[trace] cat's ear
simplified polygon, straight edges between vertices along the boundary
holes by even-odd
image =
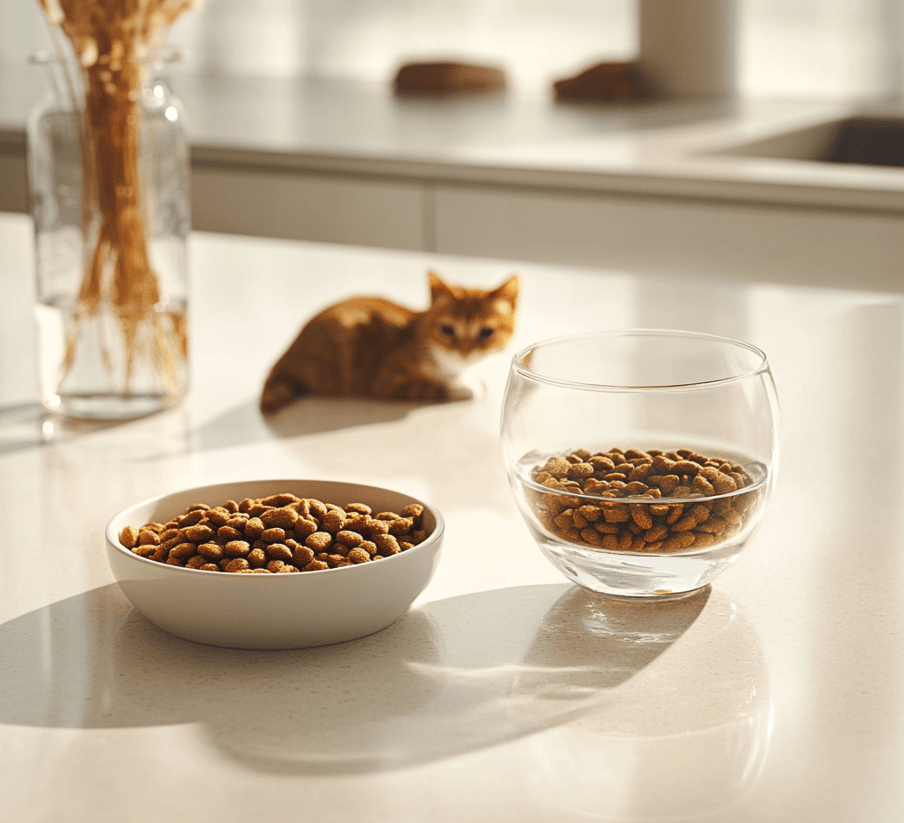
[[[431,302],[435,303],[441,296],[454,297],[454,293],[451,287],[443,281],[435,271],[431,270],[428,273],[431,296]]]
[[[516,274],[514,274],[500,286],[492,292],[492,299],[502,299],[508,302],[515,308],[520,289],[520,277]]]

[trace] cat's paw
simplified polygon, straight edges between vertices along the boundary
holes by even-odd
[[[447,399],[450,401],[462,401],[472,399],[475,395],[473,389],[468,386],[461,384],[456,384],[448,388],[447,395]]]

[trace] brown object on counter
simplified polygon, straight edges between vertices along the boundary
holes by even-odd
[[[503,70],[497,68],[451,61],[445,62],[420,62],[403,64],[398,70],[394,80],[395,91],[399,94],[418,94],[449,95],[463,93],[498,91],[506,87],[506,79]]]
[[[553,86],[557,100],[574,101],[620,102],[646,100],[656,96],[656,91],[653,85],[647,78],[637,62],[603,62],[593,65],[575,76],[554,82]]]

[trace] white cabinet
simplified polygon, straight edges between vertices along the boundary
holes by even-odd
[[[424,189],[420,184],[400,181],[313,174],[283,170],[263,170],[195,165],[192,174],[193,228],[204,230],[333,243],[385,247],[407,250],[420,250],[424,244]]]
[[[193,162],[192,183],[193,227],[201,230],[471,256],[617,269],[639,273],[736,281],[781,282],[904,292],[904,211],[890,209],[759,202],[713,198],[630,194],[501,183],[443,181],[433,170],[372,174],[224,162]],[[25,161],[20,153],[0,150],[0,211],[26,211]]]
[[[434,201],[436,252],[589,266],[660,275],[676,275],[735,281],[767,281],[894,290],[904,289],[904,218],[900,214],[797,206],[524,190],[491,187],[442,185],[436,188]]]

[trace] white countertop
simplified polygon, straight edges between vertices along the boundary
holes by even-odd
[[[877,293],[654,280],[626,274],[201,234],[191,236],[191,395],[182,407],[118,426],[81,426],[44,419],[37,408],[31,343],[32,255],[27,217],[4,215],[0,225],[0,493],[5,521],[0,537],[0,819],[18,823],[289,820],[486,821],[686,820],[727,823],[890,823],[904,819],[904,528],[904,407],[904,314],[901,297]],[[498,416],[509,357],[485,361],[471,375],[484,389],[472,402],[420,407],[308,400],[266,425],[255,408],[263,373],[307,316],[320,306],[379,281],[386,295],[422,306],[428,265],[455,281],[493,284],[517,268],[525,281],[515,348],[537,338],[604,326],[680,327],[740,337],[764,348],[772,363],[784,416],[784,461],[769,512],[738,564],[702,595],[673,606],[604,607],[609,635],[579,621],[587,596],[564,581],[541,555],[513,506],[499,453]],[[408,614],[384,632],[349,644],[289,652],[245,652],[200,646],[168,636],[135,614],[114,583],[104,554],[103,528],[112,514],[133,501],[195,484],[274,475],[348,479],[396,487],[431,500],[446,516],[447,534],[438,574]]]
[[[302,171],[344,175],[658,197],[788,204],[854,210],[904,212],[904,170],[732,155],[721,152],[774,134],[831,121],[861,112],[889,111],[901,117],[901,110],[849,101],[702,100],[628,105],[557,104],[550,95],[523,92],[444,99],[396,98],[389,83],[333,80],[296,80],[198,76],[175,72],[171,82],[188,115],[195,165],[289,172]],[[43,82],[36,66],[0,65],[0,153],[23,154],[27,114],[42,95]]]

